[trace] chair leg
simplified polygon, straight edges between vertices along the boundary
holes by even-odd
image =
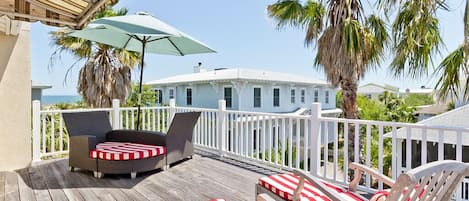
[[[166,165],[162,167],[162,171],[164,171],[168,170],[170,166],[168,165]]]
[[[68,171],[73,172],[75,171],[73,170],[75,170],[73,166],[68,166]]]
[[[130,175],[131,175],[131,179],[135,179],[137,174],[137,172],[131,172]]]
[[[104,175],[102,172],[94,171],[93,170],[93,174],[95,178],[101,179]]]

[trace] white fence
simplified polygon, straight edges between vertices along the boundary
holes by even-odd
[[[142,107],[142,125],[144,130],[167,131],[174,113],[200,110],[201,115],[194,130],[194,142],[197,148],[215,152],[226,157],[231,157],[248,162],[289,170],[294,168],[303,170],[326,180],[347,184],[349,149],[353,150],[354,157],[352,161],[361,162],[376,169],[381,173],[388,175],[395,179],[401,172],[407,169],[436,160],[452,159],[462,161],[469,156],[463,155],[463,142],[468,142],[469,129],[390,122],[342,119],[321,117],[321,108],[319,103],[313,103],[311,107],[311,115],[299,115],[251,112],[226,110],[224,99],[220,100],[218,109],[176,107],[173,100],[168,107]],[[33,101],[33,160],[68,153],[68,138],[61,114],[72,112],[93,111],[89,109],[71,110],[40,110],[40,102]],[[114,129],[133,129],[136,121],[136,108],[121,108],[118,101],[113,101],[113,108],[92,110],[109,111]],[[360,188],[370,192],[384,188],[383,184],[367,176]],[[458,200],[469,200],[469,181],[465,181],[454,197]],[[353,136],[352,141],[348,142],[349,137]]]

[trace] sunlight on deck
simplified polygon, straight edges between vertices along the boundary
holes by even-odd
[[[61,159],[49,160],[34,164],[31,168],[10,172],[0,172],[0,178],[0,192],[0,200],[22,200],[26,201],[35,200],[116,200],[120,201],[139,200],[207,200],[215,198],[223,198],[227,200],[253,200],[255,195],[255,184],[260,176],[274,173],[269,170],[255,166],[227,159],[220,159],[209,154],[199,152],[193,159],[185,161],[173,166],[167,172],[158,170],[141,174],[135,179],[131,180],[128,175],[107,175],[102,179],[92,178],[92,173],[83,171],[71,172],[67,171],[68,159]]]

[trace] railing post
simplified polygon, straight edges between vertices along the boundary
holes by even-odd
[[[219,156],[221,156],[222,157],[224,155],[226,138],[226,123],[225,125],[226,119],[226,101],[222,99],[218,101],[217,123],[217,136],[218,144],[217,142],[219,152]]]
[[[169,104],[169,115],[168,124],[167,123],[168,127],[171,123],[173,119],[176,112],[176,104],[175,99],[170,99]]]
[[[321,147],[320,137],[321,131],[320,133],[321,127],[320,129],[321,123],[320,124],[321,110],[321,104],[319,103],[312,103],[311,108],[311,136],[310,141],[311,167],[311,174],[315,176],[319,175],[318,174],[318,170],[320,169],[320,162],[321,156],[320,158],[321,151],[320,147]]]
[[[120,100],[118,99],[114,99],[112,100],[112,104],[113,112],[112,110],[113,120],[113,129],[121,129],[120,114],[121,116],[120,109]]]
[[[40,115],[41,105],[39,100],[35,100],[33,101],[32,102],[32,140],[33,138],[32,145],[32,156],[33,162],[36,162],[41,160],[40,155],[40,128],[41,122]]]

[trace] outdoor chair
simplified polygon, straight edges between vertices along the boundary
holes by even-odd
[[[108,112],[102,111],[93,111],[91,112],[64,113],[63,118],[70,137],[69,164],[69,170],[72,171],[76,168],[93,171],[95,177],[100,178],[105,174],[131,174],[131,178],[135,178],[137,172],[144,172],[160,168],[164,170],[168,168],[170,164],[186,158],[190,158],[193,154],[193,146],[192,139],[193,129],[200,115],[200,112],[176,113],[168,130],[167,134],[159,132],[130,130],[112,130]]]
[[[369,200],[373,201],[408,201],[406,200],[445,201],[450,200],[455,189],[460,186],[461,179],[465,176],[469,174],[469,165],[458,161],[447,160],[429,163],[400,174],[396,181],[370,168],[360,164],[352,163],[348,166],[355,171],[354,179],[350,182],[348,190],[338,185],[327,182],[306,174],[298,170],[294,170],[292,174],[286,174],[274,175],[260,178],[259,182],[256,186],[256,201],[305,200],[330,200],[334,201],[351,200],[368,200],[364,197],[355,192],[363,173],[367,173],[392,188],[376,192]]]

